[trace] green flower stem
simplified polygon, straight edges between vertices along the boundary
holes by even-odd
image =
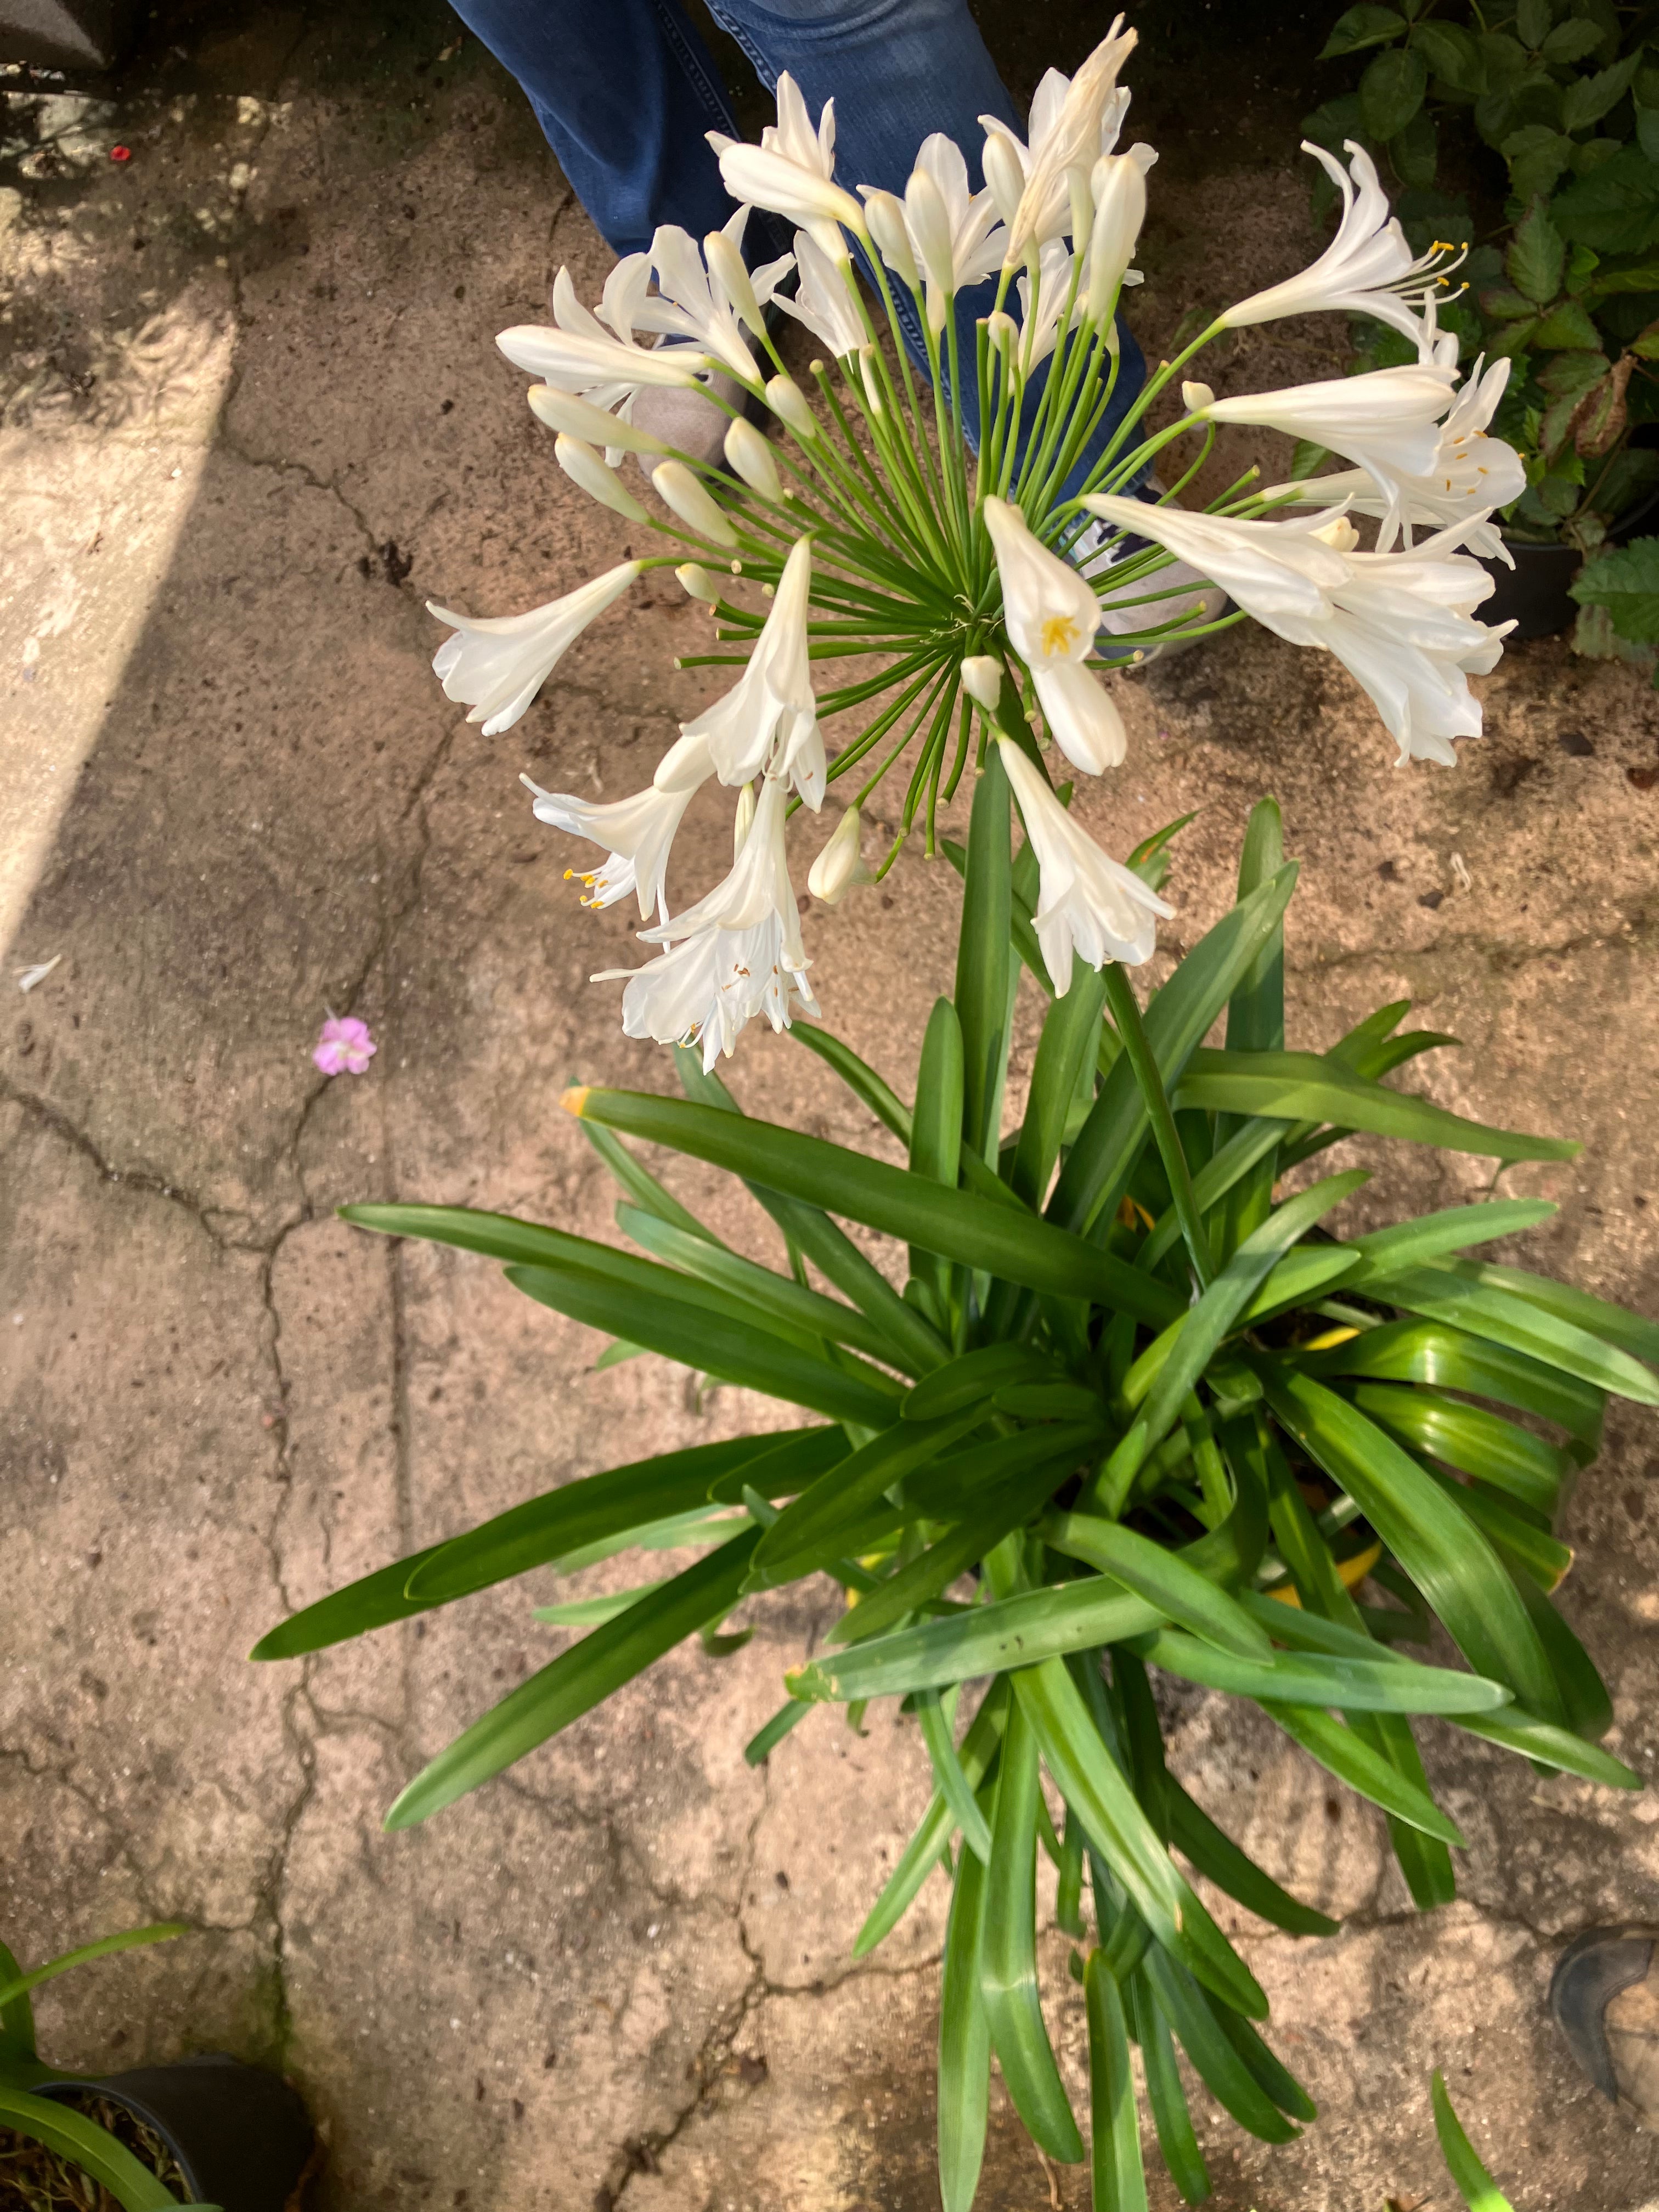
[[[915,769],[907,793],[902,818],[904,836],[908,836],[913,826],[924,790],[936,789],[950,721],[956,708],[960,689],[952,664],[945,672],[951,679],[940,696]]]
[[[1224,326],[1218,320],[1212,324],[1171,362],[1164,362],[1145,386],[1135,405],[1107,446],[1082,489],[1085,493],[1096,489],[1111,469],[1131,429],[1142,420],[1160,392],[1197,354],[1222,332]]]
[[[841,713],[864,702],[907,679],[919,667],[933,665],[937,655],[914,652],[906,661],[892,664],[872,678],[833,692],[819,695],[818,703],[820,714]]]
[[[961,696],[957,746],[949,776],[943,793],[945,803],[948,805],[957,789],[965,766],[974,704],[964,692]],[[933,858],[936,852],[935,816],[940,795],[940,779],[936,774],[930,788],[925,829],[924,857]]]
[[[1121,963],[1109,960],[1103,969],[1109,1009],[1128,1056],[1145,1103],[1200,1290],[1208,1287],[1214,1276],[1214,1259],[1193,1188],[1190,1170],[1158,1068],[1144,1026],[1138,1000]]]
[[[902,485],[889,482],[875,467],[862,440],[858,436],[823,363],[816,362],[810,366],[812,375],[858,469],[880,500],[886,505],[915,553],[925,558],[926,548],[916,531],[915,516],[909,512]]]
[[[859,736],[845,745],[827,769],[827,781],[833,781],[858,763],[885,736],[939,672],[937,659],[930,659],[901,693]]]
[[[934,707],[940,690],[951,678],[952,671],[948,665],[938,670],[934,686],[872,777],[861,787],[852,804],[860,808],[910,743],[920,727]],[[876,872],[883,875],[891,865],[908,831],[902,830],[894,848]],[[860,750],[866,750],[877,740],[872,737]],[[845,755],[835,764],[838,769],[849,757]]]

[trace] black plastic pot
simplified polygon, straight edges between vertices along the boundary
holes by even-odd
[[[155,2133],[179,2162],[194,2200],[222,2207],[224,2212],[283,2212],[310,2156],[314,2135],[301,2097],[279,2075],[222,2054],[210,2054],[98,2078],[41,2082],[34,2093],[49,2097],[90,2092],[119,2104]]]
[[[1577,546],[1505,538],[1516,564],[1512,569],[1496,559],[1482,562],[1494,580],[1495,589],[1479,608],[1479,620],[1491,626],[1514,619],[1516,626],[1510,637],[1516,641],[1555,635],[1571,625],[1578,606],[1568,590],[1583,564],[1584,556]]]

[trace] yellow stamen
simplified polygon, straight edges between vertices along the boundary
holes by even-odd
[[[1078,625],[1069,617],[1056,615],[1043,618],[1040,632],[1042,649],[1044,657],[1069,654],[1079,637]]]

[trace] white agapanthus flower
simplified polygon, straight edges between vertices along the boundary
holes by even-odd
[[[497,346],[514,365],[554,387],[581,396],[607,412],[629,406],[640,386],[690,387],[713,365],[698,347],[640,343],[633,337],[630,314],[636,301],[642,304],[650,274],[646,255],[626,256],[607,279],[605,303],[616,316],[623,332],[609,330],[576,299],[568,270],[561,268],[553,289],[554,325],[517,325],[497,335]]]
[[[1421,474],[1383,477],[1364,467],[1274,486],[1262,495],[1325,508],[1346,503],[1350,511],[1377,517],[1382,523],[1376,550],[1387,552],[1402,531],[1408,544],[1413,529],[1458,529],[1464,549],[1481,560],[1498,559],[1513,567],[1513,559],[1492,512],[1509,506],[1526,488],[1525,469],[1518,453],[1487,430],[1507,384],[1511,364],[1506,357],[1484,369],[1478,361],[1439,428],[1437,447]]]
[[[1202,411],[1213,422],[1265,427],[1329,448],[1358,465],[1385,495],[1385,525],[1390,543],[1404,522],[1405,483],[1431,470],[1441,444],[1440,420],[1453,403],[1455,373],[1427,363],[1378,368],[1367,374],[1213,400]]]
[[[800,93],[790,73],[781,73],[775,86],[777,123],[764,127],[759,148],[732,140],[716,131],[705,134],[719,159],[723,180],[735,199],[763,207],[805,228],[829,259],[843,264],[850,258],[842,227],[862,238],[866,226],[859,201],[834,182],[835,114],[833,100],[826,101],[815,131]]]
[[[1065,996],[1072,981],[1074,957],[1097,970],[1109,958],[1133,965],[1143,963],[1155,950],[1157,918],[1170,918],[1175,911],[1133,872],[1103,853],[1061,804],[1042,775],[1012,739],[1000,739],[1000,754],[1039,866],[1039,892],[1033,925],[1057,995]]]
[[[912,264],[925,285],[928,321],[935,334],[944,330],[951,301],[957,292],[992,275],[1002,265],[1004,240],[990,189],[971,191],[967,164],[961,149],[945,133],[935,132],[923,143],[901,205]]]
[[[1127,742],[1122,718],[1101,683],[1081,665],[1093,648],[1101,614],[1093,587],[1072,565],[1049,551],[1035,538],[1018,507],[994,497],[986,499],[984,509],[1002,590],[1004,618],[1011,641],[1029,667],[1048,730],[1068,760],[1086,773],[1097,774],[1123,760]]]
[[[672,843],[694,793],[714,770],[706,744],[702,749],[700,773],[690,753],[682,751],[678,772],[665,789],[656,783],[617,802],[600,803],[545,791],[525,774],[519,780],[532,793],[532,811],[538,821],[606,848],[607,858],[593,871],[567,870],[567,877],[578,876],[587,890],[581,903],[599,910],[635,892],[641,917],[648,920],[654,908],[666,920],[665,875]]]
[[[1339,510],[1291,522],[1236,520],[1112,497],[1091,496],[1084,503],[1106,522],[1152,538],[1223,586],[1245,611],[1293,644],[1330,651],[1367,690],[1398,746],[1401,763],[1414,757],[1455,765],[1455,739],[1481,734],[1481,709],[1466,678],[1495,666],[1509,624],[1490,629],[1474,619],[1474,611],[1494,587],[1480,563],[1457,552],[1463,526],[1441,532],[1412,553],[1362,554],[1356,533]]]
[[[765,777],[751,822],[728,876],[701,901],[678,916],[640,933],[641,939],[668,948],[641,969],[601,971],[592,981],[625,980],[623,1004],[624,1033],[663,1042],[702,1042],[705,1069],[732,1049],[749,1019],[763,1015],[776,1030],[789,1026],[794,1011],[819,1012],[805,979],[808,967],[783,840],[788,792],[781,778]]]
[[[762,372],[743,332],[741,310],[753,307],[756,321],[793,263],[787,255],[751,273],[744,268],[740,250],[750,209],[740,207],[723,232],[713,233],[708,246],[720,240],[730,252],[710,251],[707,260],[690,235],[678,225],[659,226],[653,236],[648,258],[657,278],[657,291],[641,301],[636,312],[637,326],[687,340],[751,386],[763,381]]]
[[[1223,327],[1236,328],[1310,313],[1341,312],[1373,316],[1419,343],[1423,328],[1418,313],[1437,289],[1455,249],[1437,245],[1422,257],[1413,257],[1398,219],[1392,215],[1371,157],[1352,140],[1345,142],[1351,158],[1352,176],[1333,154],[1308,141],[1302,149],[1319,161],[1340,191],[1343,205],[1338,232],[1322,254],[1307,270],[1229,308],[1219,319]]]
[[[769,612],[741,678],[731,690],[682,727],[684,738],[706,740],[722,783],[744,785],[763,771],[781,783],[791,781],[810,808],[820,808],[825,791],[825,753],[811,678],[806,623],[811,575],[811,540],[797,538],[784,567]]]
[[[869,333],[862,319],[842,267],[825,254],[810,233],[804,231],[795,234],[795,259],[798,278],[794,296],[776,293],[774,303],[811,331],[838,360],[857,351],[867,342]]]
[[[469,722],[483,724],[483,735],[494,737],[520,720],[570,645],[641,574],[641,563],[629,560],[558,599],[514,617],[474,618],[428,601],[428,611],[455,631],[438,649],[432,665],[447,698],[470,705]]]
[[[1127,105],[1127,94],[1116,86],[1117,73],[1137,42],[1135,33],[1121,31],[1121,15],[1070,81],[1054,70],[1045,74],[1031,105],[1027,146],[998,118],[981,115],[980,121],[988,132],[1002,137],[1019,156],[1025,178],[1018,203],[1007,220],[1006,263],[1018,265],[1030,247],[1066,234],[1071,220],[1072,195],[1068,173],[1079,172],[1086,177],[1101,155],[1113,151]]]

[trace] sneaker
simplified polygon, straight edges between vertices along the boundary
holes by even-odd
[[[725,470],[724,441],[732,418],[706,394],[711,390],[738,412],[747,412],[753,402],[734,379],[717,370],[707,380],[707,388],[646,386],[637,392],[632,411],[633,422],[696,462]],[[641,455],[641,466],[647,468],[653,457]]]
[[[1179,621],[1212,623],[1220,618],[1230,605],[1226,592],[1186,562],[1173,558],[1164,566],[1126,586],[1126,598],[1139,603],[1116,607],[1109,603],[1102,607],[1099,640],[1135,636]],[[1096,520],[1074,542],[1069,556],[1085,578],[1097,579],[1146,549],[1148,540],[1113,536],[1112,526]],[[1166,641],[1153,639],[1115,649],[1097,641],[1097,656],[1103,659],[1140,665],[1178,652],[1200,641],[1186,635]],[[1143,487],[1145,494],[1160,495],[1163,489],[1153,477]],[[1146,592],[1157,592],[1156,599],[1143,598]]]

